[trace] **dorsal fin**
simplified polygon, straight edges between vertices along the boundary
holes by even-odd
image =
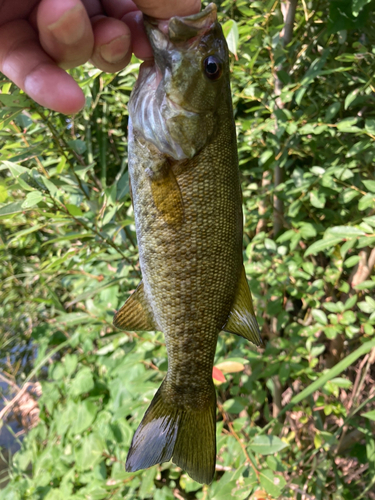
[[[260,332],[258,324],[255,316],[251,294],[246,277],[244,267],[242,267],[241,277],[238,284],[237,291],[233,305],[227,322],[223,329],[228,332],[236,334],[241,336],[258,346],[261,344]]]
[[[144,286],[142,280],[136,290],[127,300],[120,310],[116,314],[113,321],[114,326],[122,330],[141,331],[153,331],[158,329],[153,320],[151,311],[144,293]]]

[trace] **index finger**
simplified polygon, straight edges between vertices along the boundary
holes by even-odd
[[[36,32],[26,20],[18,20],[6,24],[0,27],[0,71],[37,102],[43,106],[65,114],[77,113],[85,105],[85,98],[77,83],[45,53],[40,44]]]

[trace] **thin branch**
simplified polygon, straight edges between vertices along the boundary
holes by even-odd
[[[281,8],[284,19],[284,26],[280,34],[280,40],[284,48],[291,42],[293,34],[293,30],[297,5],[298,0],[283,0],[281,3]],[[273,220],[273,230],[274,238],[281,231],[284,225],[284,208],[282,200],[274,193],[273,206],[274,211]],[[283,69],[281,64],[274,69],[275,73],[274,80],[275,80],[274,89],[275,95],[280,96],[283,88],[283,84],[277,73]],[[279,163],[275,166],[274,175],[274,190],[284,181],[284,168],[281,168]],[[282,109],[284,104],[279,97],[276,97],[276,104],[277,108]],[[277,123],[275,128],[278,128]]]
[[[246,458],[246,460],[253,469],[255,473],[258,480],[259,482],[260,478],[260,474],[255,465],[248,454],[245,446],[240,438],[234,430],[232,422],[227,422],[230,432],[240,445]]]
[[[32,383],[26,383],[19,391],[17,395],[0,411],[0,421],[2,421],[6,415],[20,399],[27,390]]]

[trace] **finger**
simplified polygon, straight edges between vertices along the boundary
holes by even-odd
[[[142,12],[150,16],[161,19],[168,19],[174,16],[185,16],[194,14],[199,12],[201,7],[201,0],[186,0],[177,2],[176,0],[134,0],[134,2]]]
[[[144,60],[152,58],[153,54],[151,46],[145,31],[143,20],[143,14],[139,11],[135,11],[127,14],[122,17],[122,21],[127,24],[131,32],[132,44],[132,50],[137,58]]]
[[[127,25],[117,19],[101,16],[92,20],[93,32],[95,41],[93,54],[91,58],[93,64],[103,71],[110,72],[115,72],[121,70],[129,63],[132,54],[131,47],[131,34]]]
[[[78,112],[85,105],[85,98],[77,83],[63,70],[57,66],[54,62],[43,50],[40,44],[36,33],[28,22],[24,20],[17,20],[0,27],[0,71],[28,94],[33,99],[41,105],[59,112],[67,114]]]
[[[135,3],[131,0],[102,0],[103,6],[107,15],[115,18],[120,19],[125,15],[131,12],[139,10]]]
[[[89,18],[86,9],[80,0],[42,0],[37,11],[37,22],[39,33],[40,42],[46,53],[50,55],[60,66],[66,69],[78,66],[88,61],[92,54],[94,47],[94,38]]]
[[[95,16],[100,15],[104,15],[103,7],[102,4],[102,0],[81,0],[83,4],[84,5],[89,17],[92,18]]]

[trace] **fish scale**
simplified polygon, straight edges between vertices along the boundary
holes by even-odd
[[[212,4],[199,14],[183,18],[171,18],[167,32],[153,19],[146,19],[146,28],[155,56],[154,66],[144,65],[129,103],[129,173],[143,282],[115,316],[114,324],[120,328],[133,330],[161,330],[165,335],[168,357],[168,370],[165,378],[149,407],[133,438],[126,465],[126,471],[135,471],[170,459],[188,472],[194,480],[211,483],[215,469],[216,445],[215,439],[216,397],[212,376],[213,365],[218,335],[223,330],[238,334],[257,344],[260,338],[242,260],[242,206],[235,129],[230,92],[228,50],[221,28],[216,19],[216,7]],[[208,64],[219,74],[204,72]]]

